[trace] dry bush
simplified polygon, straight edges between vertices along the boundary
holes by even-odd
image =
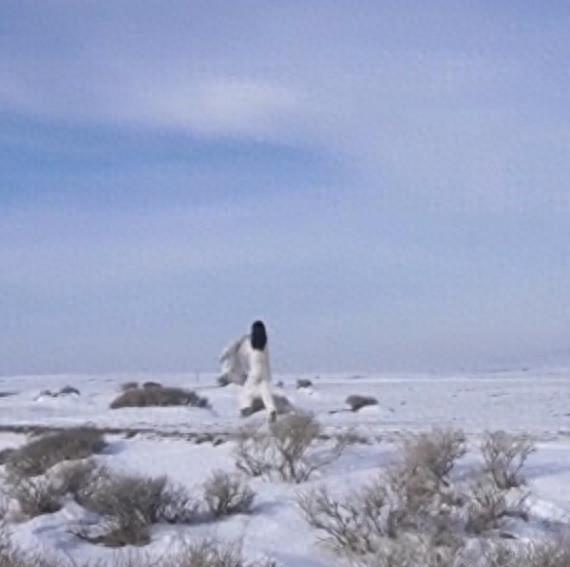
[[[9,462],[9,461],[15,452],[17,450],[13,448],[5,448],[7,449],[0,450],[0,465],[3,465]]]
[[[151,524],[159,522],[180,523],[190,523],[197,518],[197,505],[183,488],[172,486],[165,477],[147,478],[137,476],[112,474],[106,469],[100,468],[93,471],[88,480],[76,493],[76,500],[84,507],[99,514],[103,519],[103,533],[95,535],[85,530],[76,534],[89,541],[115,547],[126,545],[143,545],[149,542],[149,528]]]
[[[163,386],[161,383],[153,381],[147,381],[143,383],[142,387],[145,389],[159,388],[163,388]]]
[[[38,554],[34,554],[26,553],[14,546],[10,539],[7,531],[0,524],[0,567],[62,567],[63,563],[52,561]]]
[[[37,477],[33,478],[10,475],[5,480],[5,488],[7,495],[17,501],[21,511],[25,515],[29,517],[35,517],[40,515],[53,513],[59,511],[62,506],[62,500],[65,493],[60,490],[51,480],[44,477]]]
[[[355,395],[351,395],[346,398],[345,403],[350,407],[351,411],[356,412],[365,407],[370,406],[377,405],[379,401],[375,398],[370,396]]]
[[[276,477],[283,481],[299,483],[307,480],[317,470],[329,464],[339,457],[346,445],[343,437],[337,440],[335,447],[318,457],[311,451],[321,434],[321,426],[312,415],[304,413],[294,413],[283,417],[271,426],[270,434],[265,433],[259,428],[252,426],[242,428],[238,433],[237,444],[235,451],[236,461],[236,466],[250,476],[261,476],[267,478]]]
[[[123,383],[120,387],[121,391],[125,392],[129,390],[137,389],[139,386],[138,382],[134,381],[130,381]]]
[[[467,508],[468,513],[466,527],[467,531],[478,535],[499,528],[503,520],[507,518],[516,518],[528,521],[528,513],[526,504],[529,494],[525,493],[519,495],[509,494],[497,487],[494,482],[484,478],[475,484],[469,496]]]
[[[525,546],[519,551],[516,563],[513,563],[513,567],[570,567],[570,539],[561,539],[548,542],[535,542]]]
[[[204,498],[210,512],[215,518],[241,513],[250,513],[255,494],[243,480],[238,475],[231,475],[223,471],[216,471],[212,475],[204,484]]]
[[[372,482],[340,499],[332,498],[324,487],[300,498],[300,506],[309,524],[320,531],[321,540],[343,555],[364,557],[372,554],[376,565],[390,565],[389,561],[403,561],[400,552],[394,543],[412,535],[421,536],[423,546],[435,552],[426,554],[422,561],[440,561],[441,566],[446,557],[453,557],[463,544],[462,508],[465,504],[462,494],[452,483],[451,474],[454,464],[465,452],[464,437],[461,432],[450,430],[435,430],[431,433],[407,437],[400,448],[401,456],[399,464],[381,474]],[[388,545],[396,555],[383,556]]]
[[[514,436],[502,431],[486,433],[481,447],[481,451],[485,462],[485,469],[490,475],[498,488],[505,490],[523,485],[525,480],[521,472],[527,459],[535,450],[534,444],[529,440],[521,436]]]
[[[363,555],[377,551],[379,546],[379,540],[388,535],[387,523],[385,519],[384,508],[387,503],[387,492],[382,488],[377,491],[365,487],[361,493],[353,493],[342,499],[338,500],[333,498],[325,487],[321,487],[299,497],[299,505],[307,522],[314,528],[322,532],[320,540],[338,553]]]
[[[375,556],[376,565],[389,565],[394,558],[380,558],[382,549],[413,534],[422,538],[422,561],[417,565],[454,565],[466,534],[481,535],[502,527],[506,519],[528,520],[526,507],[527,493],[501,490],[485,472],[468,492],[452,478],[453,465],[465,454],[465,438],[461,431],[437,429],[429,433],[407,437],[401,445],[401,460],[398,465],[384,472],[371,484],[342,498],[332,498],[324,488],[301,497],[300,506],[309,524],[319,530],[321,539],[344,556]]]
[[[273,450],[270,436],[255,425],[251,424],[240,428],[237,434],[236,445],[234,452],[237,467],[248,475],[255,477],[269,477],[273,470],[274,464],[271,460]]]
[[[353,492],[340,499],[333,498],[324,486],[300,497],[299,504],[306,519],[311,526],[321,532],[320,541],[337,553],[351,559],[352,564],[367,567],[452,567],[459,556],[463,542],[460,538],[453,538],[444,545],[434,539],[433,534],[437,532],[434,526],[433,533],[425,534],[417,531],[415,526],[397,525],[402,521],[400,505],[393,497],[390,486],[381,477],[357,492]],[[402,527],[407,527],[410,531],[400,532]]]
[[[165,567],[276,567],[276,563],[270,560],[255,561],[253,562],[246,560],[239,544],[223,544],[218,541],[210,539],[204,539],[196,542],[187,543],[180,552],[169,558],[164,562]]]
[[[299,389],[311,388],[313,385],[312,381],[308,379],[298,379],[296,383],[296,388]]]
[[[33,477],[21,476],[17,474],[8,474],[5,478],[4,488],[8,497],[14,499],[18,502],[21,512],[27,516],[32,517],[55,512],[61,509],[64,498],[67,494],[76,497],[91,480],[94,464],[90,461],[69,461],[60,463],[49,470],[45,475]]]
[[[83,459],[102,451],[106,445],[102,432],[89,428],[75,428],[45,435],[28,443],[11,454],[7,463],[7,468],[11,474],[23,476],[35,476],[45,473],[49,468],[62,461]]]
[[[404,439],[402,450],[405,469],[412,472],[422,470],[431,475],[437,484],[447,484],[447,479],[457,460],[464,456],[466,452],[465,435],[461,430],[435,428],[429,433],[423,433],[416,435],[411,435]]]
[[[434,492],[419,490],[415,476],[391,475],[381,475],[358,491],[353,491],[341,498],[336,499],[331,496],[325,487],[321,487],[300,497],[299,504],[304,515],[309,524],[321,532],[320,540],[339,553],[350,556],[377,553],[407,533],[422,533],[436,547],[455,549],[461,545],[461,541],[452,533],[448,516],[441,514],[442,507]]]
[[[400,541],[386,541],[382,547],[376,552],[357,562],[360,567],[475,567],[471,564],[462,560],[462,549],[443,549],[432,546],[429,541],[421,537],[408,537]]]
[[[82,492],[92,479],[94,473],[97,469],[95,463],[91,460],[82,460],[84,461],[63,462],[51,471],[54,485],[61,494],[69,494],[75,497]]]
[[[110,406],[113,409],[128,407],[170,406],[182,406],[186,405],[203,408],[208,406],[208,400],[199,396],[194,392],[180,388],[164,387],[152,387],[143,389],[129,389],[125,391],[114,400]]]
[[[552,539],[554,540],[536,541],[522,544],[518,541],[513,544],[497,543],[486,545],[483,551],[483,567],[570,567],[570,541],[567,539]]]
[[[276,567],[276,563],[270,560],[252,561],[246,560],[239,544],[225,544],[215,540],[201,540],[194,542],[184,543],[180,551],[164,556],[158,561],[149,555],[133,552],[114,556],[109,562],[98,561],[87,563],[79,563],[68,557],[59,557],[55,559],[46,558],[45,554],[25,552],[14,546],[5,530],[0,530],[0,567],[166,567]]]

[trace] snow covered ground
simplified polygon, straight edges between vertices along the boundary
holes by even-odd
[[[317,544],[316,536],[300,514],[295,500],[300,490],[325,482],[339,489],[361,485],[382,466],[394,460],[396,438],[400,432],[428,430],[433,426],[451,425],[467,432],[471,450],[465,461],[477,459],[475,452],[482,432],[500,429],[532,436],[539,450],[530,458],[525,471],[532,491],[530,531],[550,526],[570,526],[570,369],[453,375],[365,375],[277,376],[275,382],[284,381],[282,391],[296,407],[314,412],[329,434],[354,429],[370,443],[351,445],[341,458],[301,487],[255,479],[251,482],[257,494],[254,514],[196,526],[156,526],[147,552],[159,555],[172,548],[181,533],[243,542],[244,554],[253,559],[266,553],[281,565],[296,567],[323,567],[335,564],[331,555]],[[244,423],[237,411],[237,387],[213,388],[214,375],[122,375],[0,377],[0,448],[16,447],[27,440],[19,428],[31,426],[52,427],[87,425],[116,430],[108,436],[109,446],[97,459],[114,469],[152,476],[167,475],[173,480],[197,490],[214,469],[234,470],[232,433]],[[105,559],[117,552],[81,541],[70,532],[85,512],[72,502],[56,513],[12,525],[15,541],[26,548],[42,549],[49,553],[62,553],[76,560]],[[210,399],[212,410],[185,407],[108,409],[111,401],[116,397],[122,383],[133,380],[141,382],[152,380],[167,385],[194,389]],[[328,412],[345,408],[344,401],[349,394],[375,395],[380,404],[357,412]],[[57,391],[68,384],[78,389],[81,394],[55,398],[39,395],[43,390]],[[312,379],[314,388],[297,390],[294,383],[300,377]],[[196,438],[218,439],[224,443],[196,443]],[[141,431],[135,437],[126,438],[126,430]],[[248,419],[261,422],[264,416],[258,415]]]

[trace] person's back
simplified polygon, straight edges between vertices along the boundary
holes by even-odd
[[[250,337],[249,364],[249,378],[257,384],[262,381],[271,382],[271,372],[269,360],[269,353],[267,343],[267,336],[264,324],[260,321],[256,321],[252,326],[252,331]]]
[[[270,365],[267,333],[263,322],[257,321],[252,324],[250,335],[241,339],[224,351],[221,361],[225,370],[224,376],[239,384],[240,372],[248,372],[240,396],[240,413],[244,418],[254,413],[254,400],[261,398],[269,417],[272,422],[276,419],[276,408],[270,387],[271,377],[271,369]]]

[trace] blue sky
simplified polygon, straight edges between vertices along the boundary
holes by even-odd
[[[387,370],[467,368],[544,358],[569,348],[570,290],[570,71],[570,7],[567,2],[271,1],[134,1],[3,0],[0,10],[0,373],[122,371],[189,371],[214,369],[220,349],[258,317],[268,321],[276,371]]]

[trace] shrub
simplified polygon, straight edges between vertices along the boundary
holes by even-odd
[[[379,404],[376,398],[369,396],[355,395],[351,395],[346,398],[346,404],[350,406],[351,411],[356,412],[365,407]]]
[[[62,461],[82,459],[102,451],[106,445],[102,433],[94,429],[86,428],[74,428],[55,433],[51,433],[35,439],[13,452],[9,457],[7,464],[8,470],[13,474],[24,476],[35,476],[45,473],[49,468]]]
[[[33,554],[24,552],[13,545],[6,530],[0,526],[0,567],[62,567],[63,563],[52,561],[39,554]]]
[[[157,388],[161,388],[163,387],[161,383],[156,382],[152,381],[148,381],[143,383],[142,387],[145,389]]]
[[[535,450],[534,444],[529,440],[521,436],[514,436],[502,431],[486,433],[481,447],[481,451],[485,462],[485,469],[490,475],[498,488],[504,490],[520,486],[524,484],[525,480],[521,473],[521,471],[527,459]]]
[[[223,471],[217,471],[204,483],[204,498],[210,512],[215,518],[241,513],[250,513],[255,494],[239,476],[235,475],[231,475]]]
[[[352,493],[348,497],[338,500],[333,499],[325,487],[321,487],[299,497],[299,503],[300,507],[308,523],[323,534],[320,539],[338,553],[363,555],[377,551],[378,538],[388,535],[380,519],[386,502],[387,493],[383,490],[374,493],[365,487],[362,493]]]
[[[6,485],[7,495],[17,501],[21,511],[25,515],[29,517],[35,517],[40,515],[53,513],[59,511],[62,506],[62,499],[65,493],[63,492],[48,479],[43,477],[32,478],[9,475],[6,481]]]
[[[103,534],[93,535],[85,530],[76,534],[88,541],[114,547],[125,545],[143,545],[149,542],[149,525],[163,521],[171,523],[187,523],[196,519],[197,507],[183,488],[172,486],[165,477],[147,478],[137,476],[112,474],[106,469],[100,468],[93,471],[88,481],[76,494],[77,501],[86,508],[101,515],[103,519]]]
[[[25,552],[15,547],[10,540],[6,531],[1,531],[0,536],[0,567],[105,567],[154,567],[158,565],[162,567],[277,567],[273,561],[265,560],[252,562],[245,559],[240,546],[235,544],[224,544],[212,539],[183,543],[182,550],[162,557],[159,562],[148,556],[137,553],[129,553],[125,555],[116,555],[107,563],[98,562],[84,563],[79,563],[67,557],[54,559],[45,558],[44,554]]]
[[[466,530],[471,533],[480,534],[499,528],[500,522],[506,518],[518,518],[526,521],[528,517],[526,502],[528,498],[528,493],[509,498],[505,491],[498,489],[495,483],[487,479],[482,479],[475,484],[471,491],[467,508],[468,515],[466,526]]]
[[[5,478],[5,488],[7,496],[16,500],[22,513],[31,517],[55,512],[61,509],[64,497],[68,494],[75,496],[89,483],[94,464],[89,461],[81,461],[77,462],[63,462],[50,469],[46,475],[31,477],[21,476],[17,474],[8,474]]]
[[[471,564],[462,561],[462,549],[439,549],[432,546],[424,537],[408,537],[401,541],[387,541],[378,551],[358,563],[364,567],[472,567]],[[477,567],[486,567],[480,565]]]
[[[265,560],[252,562],[245,560],[240,546],[235,544],[223,544],[211,539],[205,539],[195,542],[186,544],[182,551],[166,562],[167,567],[276,567],[276,564],[270,560]]]
[[[397,501],[386,478],[379,477],[359,491],[354,491],[339,499],[333,498],[325,487],[321,487],[299,497],[299,504],[306,519],[310,525],[321,532],[320,540],[339,554],[352,558],[360,558],[357,564],[369,566],[408,566],[412,567],[441,566],[447,565],[446,558],[455,558],[463,543],[460,538],[446,538],[444,546],[442,537],[439,542],[432,535],[439,535],[436,527],[432,527],[432,533],[422,533],[417,531],[417,525],[406,525],[402,520],[412,513],[406,510],[402,515],[402,503]],[[409,528],[408,531],[399,531],[403,527]]]
[[[53,479],[53,484],[61,494],[70,494],[75,497],[82,492],[94,477],[94,472],[98,470],[95,464],[92,460],[82,460],[84,461],[63,462],[50,471]]]
[[[0,465],[3,465],[9,462],[16,450],[17,449],[11,448],[5,448],[7,449],[0,450]]]
[[[252,476],[262,476],[268,478],[275,476],[283,481],[299,483],[305,481],[318,469],[329,464],[340,456],[346,445],[343,438],[339,439],[333,449],[319,458],[310,452],[321,434],[321,427],[312,415],[303,413],[294,413],[283,417],[273,424],[269,435],[255,427],[246,427],[241,429],[238,435],[235,452],[237,468]]]
[[[179,406],[188,405],[203,408],[208,406],[208,400],[197,395],[195,392],[179,388],[163,387],[153,387],[144,389],[130,389],[125,391],[111,403],[111,408],[114,409],[126,407],[170,406]]]
[[[123,392],[125,392],[129,390],[137,389],[139,386],[138,382],[134,381],[130,381],[123,383],[120,388]]]
[[[429,433],[422,433],[418,435],[409,435],[403,442],[403,453],[404,465],[407,470],[412,472],[422,470],[433,476],[437,484],[446,484],[448,475],[452,470],[457,460],[466,454],[465,436],[462,431],[450,429],[441,429],[435,428]]]
[[[519,552],[515,562],[513,562],[513,567],[551,567],[566,567],[570,566],[570,539],[546,542],[536,542],[526,545]]]
[[[297,390],[298,389],[311,388],[313,385],[312,381],[308,379],[298,379],[296,383]]]
[[[500,490],[491,478],[484,474],[469,492],[451,476],[455,462],[465,453],[465,438],[460,431],[436,429],[430,433],[406,437],[400,448],[401,458],[399,464],[379,475],[375,481],[340,498],[333,498],[324,487],[300,497],[299,504],[308,523],[319,531],[321,540],[344,556],[363,558],[364,565],[409,565],[461,567],[467,565],[461,552],[466,534],[482,534],[501,527],[506,517],[527,521],[526,501],[527,493]],[[413,542],[411,555],[402,554],[397,542]]]
[[[570,564],[570,540],[566,539],[553,539],[555,540],[538,541],[522,544],[509,545],[505,544],[501,544],[487,545],[484,551],[483,567],[568,567]]]

